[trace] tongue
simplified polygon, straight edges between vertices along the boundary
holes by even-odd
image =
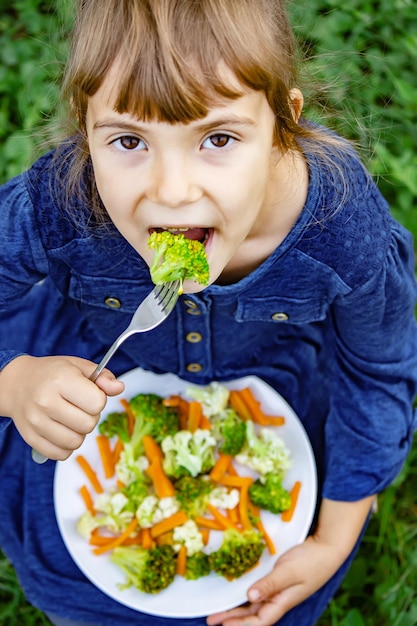
[[[206,229],[202,228],[191,228],[186,231],[180,231],[182,230],[175,231],[171,230],[170,232],[174,234],[182,234],[186,238],[194,240],[204,241],[204,240],[206,233]]]

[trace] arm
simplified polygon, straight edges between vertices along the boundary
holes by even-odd
[[[0,414],[11,418],[20,434],[27,443],[48,458],[63,460],[81,445],[86,435],[94,429],[105,406],[108,395],[117,395],[123,391],[124,385],[106,369],[93,384],[88,378],[95,368],[95,364],[84,359],[73,357],[35,357],[24,355],[13,359],[0,373]]]
[[[374,499],[374,495],[356,502],[340,502],[324,499],[321,504],[317,528],[316,532],[303,543],[291,549],[278,559],[272,572],[253,585],[248,591],[249,605],[211,616],[206,621],[211,626],[222,624],[226,626],[271,626],[292,608],[307,598],[327,582],[343,563],[352,550],[364,525]]]

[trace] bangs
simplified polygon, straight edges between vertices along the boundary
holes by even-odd
[[[275,3],[245,0],[235,2],[221,0],[102,0],[98,16],[96,3],[83,0],[78,31],[76,26],[73,39],[72,64],[67,74],[66,83],[80,120],[85,116],[86,100],[99,89],[112,67],[117,67],[115,94],[112,104],[117,112],[130,114],[138,119],[185,123],[205,117],[210,109],[226,99],[235,99],[243,95],[246,89],[261,90],[267,95],[285,92],[286,98],[291,85],[292,58],[288,58],[288,41],[277,41],[271,26],[277,18],[271,8]]]

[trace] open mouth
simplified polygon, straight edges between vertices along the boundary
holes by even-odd
[[[185,238],[200,241],[204,245],[206,244],[213,230],[209,228],[195,227],[167,227],[165,228],[152,228],[148,231],[151,235],[153,231],[160,232],[167,231],[175,235],[182,234]]]

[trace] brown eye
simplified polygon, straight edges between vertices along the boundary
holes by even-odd
[[[221,148],[227,146],[231,138],[230,136],[221,134],[216,134],[218,135],[213,135],[210,137],[210,141],[213,146],[217,148]]]
[[[138,148],[141,143],[143,143],[142,140],[136,137],[132,136],[123,136],[118,139],[119,144],[123,149],[128,150],[134,150]]]

